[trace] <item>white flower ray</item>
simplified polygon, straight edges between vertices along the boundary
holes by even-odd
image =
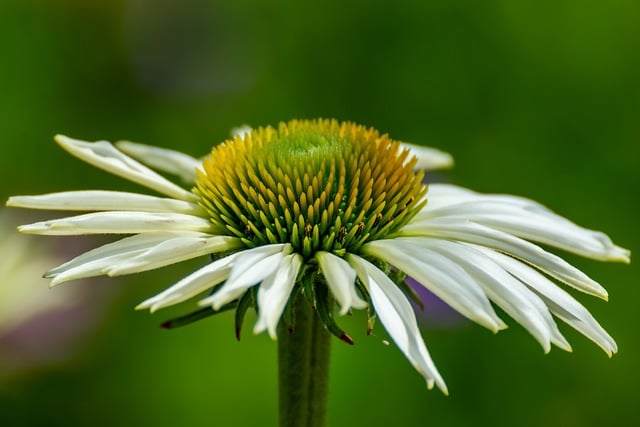
[[[544,250],[537,245],[504,232],[469,221],[457,219],[440,218],[421,224],[409,224],[399,231],[398,235],[405,237],[433,237],[461,241],[488,247],[513,256],[536,267],[553,277],[585,293],[599,297],[606,300],[609,295],[603,287],[584,273],[571,265],[561,258]]]
[[[257,300],[259,311],[259,316],[254,328],[254,333],[258,334],[266,329],[272,339],[276,339],[276,332],[278,324],[296,281],[297,276],[301,267],[303,259],[301,255],[292,252],[292,254],[284,256],[276,271],[268,277],[260,284],[257,294]]]
[[[347,259],[356,271],[358,276],[369,292],[373,305],[378,317],[392,339],[414,367],[426,380],[428,388],[433,388],[434,382],[445,395],[449,393],[444,382],[429,354],[418,327],[413,309],[403,293],[398,288],[382,271],[364,259],[354,254],[348,254]]]
[[[629,251],[615,245],[606,234],[581,227],[570,221],[548,210],[538,209],[531,210],[522,205],[501,203],[494,201],[479,199],[474,201],[470,200],[435,209],[424,208],[411,223],[411,227],[428,226],[428,222],[438,219],[455,219],[472,221],[529,240],[549,245],[590,258],[605,261],[618,261],[629,262]]]
[[[140,272],[162,267],[209,254],[237,249],[242,246],[240,239],[228,236],[189,237],[182,236],[162,242],[155,246],[150,248],[145,251],[116,264],[107,269],[108,276],[116,276]]]
[[[429,199],[429,204],[422,210],[425,212],[464,202],[470,202],[481,201],[490,202],[518,207],[532,211],[543,212],[552,212],[543,205],[530,199],[517,196],[501,194],[488,194],[478,193],[469,189],[451,184],[443,183],[433,183],[429,185],[429,190],[427,196]],[[421,214],[417,214],[418,218]]]
[[[390,263],[410,276],[464,316],[495,332],[506,327],[503,321],[498,317],[484,291],[469,275],[463,268],[448,261],[446,257],[425,248],[418,249],[401,239],[378,240],[363,245],[363,252]]]
[[[204,210],[195,203],[168,198],[163,198],[142,194],[116,191],[96,190],[80,190],[54,193],[32,196],[12,196],[7,202],[6,206],[35,209],[90,211],[134,211],[157,212],[167,212],[200,215],[204,215]]]
[[[195,232],[162,232],[160,233],[149,233],[131,236],[101,246],[88,251],[59,266],[52,269],[45,273],[45,277],[50,278],[82,265],[114,256],[122,254],[145,250],[161,242],[175,238],[187,236],[198,237],[207,236],[206,234]]]
[[[118,149],[135,159],[156,170],[172,174],[178,176],[187,184],[194,184],[196,179],[196,169],[202,169],[202,161],[179,151],[138,143],[127,141],[119,141],[114,144]]]
[[[18,227],[19,232],[29,234],[52,235],[64,236],[90,234],[131,234],[170,231],[195,231],[206,232],[211,230],[212,226],[209,220],[196,216],[178,213],[110,211],[93,213],[58,219],[44,221]]]
[[[275,271],[278,267],[284,255],[288,255],[292,250],[290,244],[272,244],[257,247],[239,252],[237,259],[234,263],[231,273],[224,285],[211,296],[200,301],[199,305],[203,306],[210,305],[216,310],[231,301],[239,297],[249,288],[261,282]]]
[[[54,138],[60,146],[72,155],[96,167],[152,189],[161,193],[177,199],[194,201],[198,198],[192,193],[178,186],[120,151],[107,141],[100,141],[92,143],[73,139],[62,135],[58,135]]]
[[[484,253],[540,296],[553,314],[601,347],[610,357],[617,352],[617,346],[615,341],[602,327],[582,304],[538,271],[526,264],[513,258],[482,247],[475,248]]]
[[[212,288],[228,278],[233,265],[239,254],[235,253],[215,261],[205,266],[185,277],[160,293],[152,297],[145,300],[136,307],[137,310],[144,309],[149,309],[152,313],[159,309],[180,303]]]
[[[131,236],[102,246],[85,253],[47,272],[44,277],[53,278],[50,286],[55,286],[68,281],[105,274],[111,276],[141,272],[165,266],[212,253],[236,248],[240,246],[239,239],[227,236],[212,236],[200,233],[156,233]]]
[[[408,160],[413,156],[417,157],[417,162],[414,168],[417,169],[423,169],[427,171],[452,168],[454,164],[454,159],[450,154],[435,148],[402,142],[400,144],[401,148],[409,150]]]
[[[488,297],[519,323],[537,339],[547,354],[550,350],[552,342],[567,351],[571,351],[571,347],[558,329],[547,307],[540,297],[517,279],[508,273],[483,252],[478,251],[470,245],[438,239],[422,238],[410,239],[406,237],[407,241],[414,240],[416,251],[426,247],[441,254],[462,267],[482,286]]]
[[[354,285],[356,274],[352,267],[343,259],[331,253],[323,251],[318,251],[315,256],[319,264],[321,271],[327,282],[328,286],[341,308],[340,315],[344,315],[353,307],[359,309],[365,308],[368,304],[357,295]]]

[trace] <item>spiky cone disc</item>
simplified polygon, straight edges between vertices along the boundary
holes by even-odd
[[[282,122],[277,128],[260,128],[216,146],[203,164],[203,171],[199,171],[194,191],[200,198],[201,205],[208,213],[217,233],[239,237],[247,247],[289,242],[295,251],[308,260],[318,251],[327,251],[342,257],[345,253],[358,253],[363,244],[390,234],[405,225],[425,203],[426,186],[422,183],[423,173],[414,171],[416,157],[409,157],[409,151],[376,130],[351,123],[340,123],[334,120]]]

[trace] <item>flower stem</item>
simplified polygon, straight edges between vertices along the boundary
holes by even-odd
[[[285,322],[281,322],[278,333],[279,375],[279,399],[280,427],[324,427],[326,423],[326,413],[328,390],[328,381],[330,346],[331,340],[320,319],[304,296],[299,295],[294,303],[295,327],[291,332]]]

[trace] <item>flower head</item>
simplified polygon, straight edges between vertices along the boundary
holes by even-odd
[[[423,170],[451,165],[452,159],[444,152],[396,142],[372,129],[349,123],[320,120],[283,122],[276,128],[244,129],[214,148],[203,161],[174,151],[132,143],[82,142],[58,135],[57,142],[70,153],[91,164],[156,191],[164,197],[112,191],[79,191],[9,198],[8,205],[31,208],[94,211],[87,214],[31,224],[18,228],[23,233],[62,235],[105,233],[132,235],[87,252],[47,273],[53,285],[84,277],[136,273],[209,254],[213,261],[138,306],[153,311],[207,293],[199,303],[205,308],[172,322],[177,326],[232,307],[240,323],[246,310],[253,305],[259,313],[254,332],[266,331],[275,338],[278,323],[287,320],[288,303],[300,293],[309,299],[328,330],[349,343],[352,339],[335,323],[331,302],[336,301],[340,314],[367,308],[371,320],[377,316],[393,340],[431,387],[435,384],[446,393],[446,387],[425,346],[408,299],[414,296],[403,281],[407,274],[466,317],[496,332],[506,326],[493,309],[492,302],[525,327],[548,352],[552,343],[568,351],[570,346],[556,326],[554,315],[582,333],[610,354],[616,352],[616,344],[585,308],[557,285],[557,281],[606,300],[604,288],[561,258],[532,243],[537,242],[599,260],[629,262],[629,252],[614,245],[606,235],[579,227],[531,200],[509,196],[483,195],[447,184],[423,185]],[[149,167],[179,176],[189,187],[183,188],[152,171]]]

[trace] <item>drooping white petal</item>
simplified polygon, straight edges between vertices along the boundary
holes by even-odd
[[[472,222],[453,219],[439,218],[428,222],[408,224],[397,234],[408,237],[415,236],[435,237],[466,242],[488,247],[514,256],[532,265],[548,274],[581,291],[607,300],[607,293],[604,288],[588,276],[559,257],[544,250],[535,244],[506,233]]]
[[[495,332],[506,327],[496,314],[483,290],[462,268],[451,262],[441,255],[427,248],[417,247],[411,244],[405,239],[390,239],[370,242],[363,246],[364,253],[374,256],[393,265],[410,276],[464,316],[482,325]]]
[[[413,309],[405,296],[391,280],[379,269],[364,259],[352,254],[348,254],[347,259],[357,272],[358,276],[369,292],[377,316],[393,340],[410,362],[423,376],[427,382],[428,387],[432,388],[435,383],[444,394],[448,394],[447,388],[442,378],[434,364],[429,354],[418,328]]]
[[[35,209],[88,211],[133,211],[156,212],[167,212],[191,214],[203,214],[203,209],[195,203],[186,201],[167,198],[163,198],[141,194],[115,191],[93,190],[85,191],[71,191],[32,196],[12,196],[7,202],[7,206]]]
[[[483,288],[489,297],[493,301],[525,328],[537,339],[546,352],[550,351],[551,342],[570,352],[571,347],[559,331],[547,307],[541,299],[521,282],[506,271],[483,253],[476,250],[470,245],[438,239],[423,238],[414,240],[419,242],[415,247],[427,247],[445,256],[465,269]]]
[[[162,292],[144,301],[137,306],[136,309],[149,309],[153,312],[159,309],[180,303],[212,288],[228,278],[233,264],[239,254],[238,252],[215,261],[190,274]]]
[[[216,310],[227,303],[239,297],[249,288],[261,282],[270,275],[274,273],[284,256],[291,252],[291,246],[288,244],[273,244],[258,247],[240,252],[233,266],[232,271],[228,279],[222,287],[213,295],[200,301],[198,305],[210,305]]]
[[[276,271],[264,280],[258,289],[257,298],[259,310],[259,316],[256,324],[254,328],[254,333],[258,334],[266,329],[272,339],[276,339],[276,329],[283,311],[286,305],[294,285],[303,260],[301,255],[294,253],[283,257]]]
[[[435,170],[452,168],[454,164],[454,159],[449,153],[433,148],[402,142],[404,143],[400,143],[401,148],[410,150],[409,158],[415,156],[418,160],[415,166],[416,169]]]
[[[352,306],[359,309],[367,307],[367,305],[357,294],[354,285],[356,274],[352,267],[343,259],[329,252],[319,251],[315,256],[320,266],[320,269],[326,280],[329,288],[336,299],[341,308],[340,314],[344,315],[349,311]]]
[[[234,237],[226,236],[188,237],[180,236],[163,242],[121,262],[116,263],[106,270],[109,276],[115,276],[140,272],[162,267],[190,259],[214,253],[236,249],[242,246],[240,239]]]
[[[532,211],[542,211],[549,212],[548,208],[530,199],[516,196],[499,194],[484,194],[475,192],[469,189],[450,184],[442,183],[433,183],[429,185],[429,190],[427,195],[429,202],[422,211],[428,211],[441,208],[450,205],[465,202],[481,201],[492,202],[511,206],[515,206]]]
[[[89,234],[128,234],[173,231],[198,231],[205,232],[211,229],[210,221],[201,217],[177,213],[124,212],[101,212],[39,222],[18,227],[18,231],[28,234],[53,235],[63,236]]]
[[[528,209],[524,206],[515,204],[508,204],[480,199],[452,204],[436,209],[424,209],[412,222],[413,227],[426,225],[435,219],[448,219],[469,220],[529,240],[560,248],[587,257],[607,261],[618,261],[629,262],[629,251],[616,246],[606,234],[583,228],[564,218],[546,209]]]
[[[150,167],[157,170],[178,176],[187,184],[194,184],[196,179],[196,169],[202,169],[202,162],[195,158],[179,151],[126,141],[120,141],[115,143],[116,147],[121,151]]]
[[[176,199],[193,201],[197,200],[197,196],[171,182],[140,163],[129,157],[117,149],[110,143],[106,141],[100,141],[92,143],[73,139],[62,135],[58,135],[54,138],[59,145],[71,154],[92,165],[111,173],[147,187]]]
[[[111,256],[100,258],[94,260],[79,264],[72,268],[68,268],[64,269],[58,273],[48,273],[47,277],[51,277],[52,279],[50,286],[53,287],[69,281],[85,278],[98,276],[107,274],[108,269],[114,264],[125,261],[131,257],[144,252],[144,249],[138,249],[112,254]]]
[[[613,353],[617,353],[617,346],[614,340],[602,327],[582,304],[542,274],[529,266],[511,257],[483,248],[475,247],[493,259],[510,273],[519,279],[540,296],[545,302],[553,314],[568,324],[598,345],[611,357]]]
[[[66,263],[47,272],[44,277],[53,278],[51,285],[54,286],[72,280],[106,274],[112,276],[140,272],[164,266],[216,252],[230,250],[239,247],[240,243],[239,239],[227,236],[212,236],[201,233],[185,232],[178,233],[154,233],[131,236],[112,243],[107,244],[83,254]]]
[[[207,235],[203,233],[193,232],[161,232],[159,233],[149,233],[126,237],[115,242],[109,243],[84,253],[65,263],[45,273],[45,277],[53,277],[82,265],[102,260],[108,259],[114,256],[124,255],[126,258],[131,256],[131,253],[144,251],[162,242],[181,236],[201,237]]]

